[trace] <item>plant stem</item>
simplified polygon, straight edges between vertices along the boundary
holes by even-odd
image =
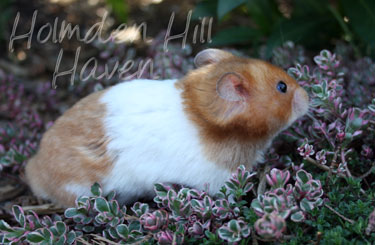
[[[346,221],[350,223],[350,224],[354,224],[355,222],[355,221],[348,218],[342,215],[333,208],[327,204],[324,204],[325,208],[326,207],[341,218]]]
[[[357,178],[361,179],[364,179],[365,178],[372,173],[375,169],[375,162],[370,169],[365,173]]]
[[[347,165],[347,162],[346,162],[344,149],[342,147],[341,152],[341,157],[342,163],[348,176],[349,177],[353,177]]]
[[[329,173],[333,172],[331,171],[332,167],[331,168],[321,164],[316,161],[310,157],[306,157],[306,161],[316,166],[325,171],[328,171]],[[343,178],[347,178],[348,176],[345,175],[340,173],[336,173],[336,175]],[[363,194],[365,194],[365,192],[361,187],[360,192]]]
[[[267,172],[268,174],[270,170],[270,166],[268,165],[266,165],[264,169],[264,171],[260,172],[259,180],[260,178],[259,184],[257,190],[257,195],[261,195],[265,193],[266,187],[266,178]]]

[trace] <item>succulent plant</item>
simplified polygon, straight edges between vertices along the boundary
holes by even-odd
[[[245,244],[255,240],[272,243],[276,241],[294,244],[303,244],[320,239],[322,243],[373,243],[375,239],[373,201],[374,195],[374,180],[375,96],[374,61],[365,57],[353,61],[349,49],[343,46],[336,49],[337,54],[324,50],[311,61],[304,53],[302,47],[288,43],[276,50],[273,62],[280,63],[286,68],[291,65],[288,71],[309,93],[311,104],[308,114],[281,133],[265,156],[264,163],[247,170],[241,165],[216,195],[210,196],[207,190],[197,190],[173,184],[155,183],[155,199],[148,203],[137,202],[130,206],[119,205],[114,192],[104,194],[98,183],[92,186],[91,195],[77,198],[75,206],[65,210],[64,215],[48,215],[41,217],[31,211],[24,212],[20,205],[13,206],[11,218],[0,221],[0,243],[76,244],[86,241],[90,243],[101,242],[125,244],[129,243],[162,244],[200,243],[209,244]],[[50,90],[49,82],[26,90],[16,79],[0,70],[0,91],[4,96],[0,97],[0,115],[2,119],[0,131],[0,176],[18,176],[23,170],[25,163],[34,152],[43,132],[53,123],[49,122],[61,112],[63,96],[58,91]],[[156,74],[163,78],[179,78],[192,67],[191,49],[182,50],[171,44],[168,54],[163,52],[160,36],[149,47],[148,54],[154,61]],[[109,43],[99,47],[101,62],[136,58],[135,49]],[[99,90],[117,81],[95,81],[77,84],[72,95],[73,101],[92,91]],[[270,169],[263,179],[262,168],[268,165]],[[146,72],[143,77],[149,78],[150,74]]]
[[[286,229],[286,223],[283,217],[282,217],[276,212],[272,212],[274,213],[266,214],[261,218],[256,221],[254,225],[255,228],[257,233],[264,238],[273,239],[279,239],[282,237],[283,233]]]

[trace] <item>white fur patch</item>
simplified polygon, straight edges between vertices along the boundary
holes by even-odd
[[[142,196],[152,196],[154,183],[176,183],[200,189],[204,188],[205,183],[209,183],[211,194],[216,193],[230,176],[230,171],[208,161],[204,156],[197,130],[184,113],[180,92],[174,87],[175,80],[156,81],[152,80],[134,80],[136,81],[122,83],[110,88],[104,95],[101,100],[107,107],[107,115],[104,122],[106,133],[111,140],[108,145],[108,151],[110,155],[115,156],[114,166],[109,176],[102,181],[104,191],[116,190],[124,202],[130,202]]]
[[[86,186],[79,184],[74,183],[70,183],[65,185],[64,189],[69,193],[75,194],[77,197],[82,196],[90,196],[91,194],[91,188],[90,186]]]

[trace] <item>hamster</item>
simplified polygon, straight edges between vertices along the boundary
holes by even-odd
[[[37,153],[26,165],[26,178],[32,190],[36,195],[54,202],[64,207],[73,206],[76,198],[82,195],[90,195],[90,186],[97,181],[102,186],[104,193],[115,190],[120,203],[128,204],[140,198],[150,198],[154,196],[154,183],[174,183],[202,190],[208,184],[210,194],[216,194],[238,166],[243,164],[248,168],[260,161],[264,152],[277,134],[307,112],[309,100],[306,92],[297,82],[281,69],[264,61],[237,57],[228,52],[217,49],[206,49],[197,54],[195,58],[196,69],[191,71],[180,80],[137,80],[121,83],[85,97],[64,113],[44,135]]]

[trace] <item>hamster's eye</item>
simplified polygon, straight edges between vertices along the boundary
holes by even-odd
[[[287,84],[286,86],[285,82],[281,81],[279,81],[277,85],[277,90],[283,93],[286,93],[287,91]]]

